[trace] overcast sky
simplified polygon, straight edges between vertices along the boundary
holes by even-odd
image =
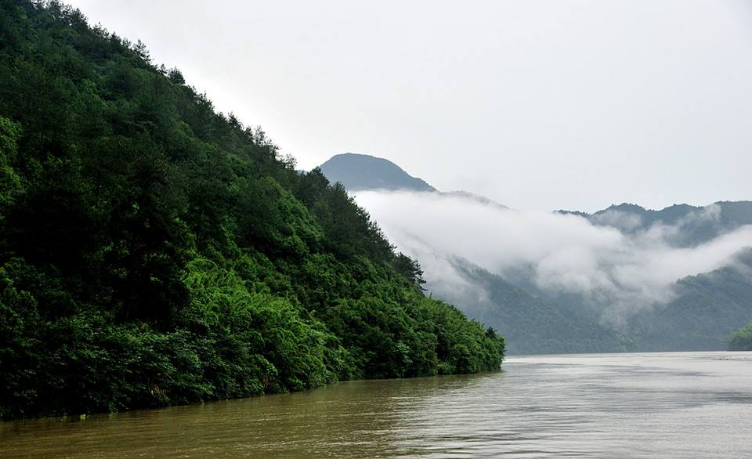
[[[593,211],[614,203],[631,202],[655,209],[682,202],[700,205],[715,201],[751,199],[751,2],[746,0],[547,0],[423,2],[385,1],[266,1],[68,0],[91,20],[128,39],[145,41],[155,62],[181,68],[188,83],[207,93],[221,112],[234,112],[245,124],[260,125],[285,153],[294,154],[301,169],[309,169],[342,152],[359,152],[387,158],[443,191],[460,189],[482,194],[516,209],[573,209]]]

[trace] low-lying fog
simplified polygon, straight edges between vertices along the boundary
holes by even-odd
[[[542,291],[574,293],[610,306],[610,315],[619,315],[618,322],[633,311],[666,303],[673,298],[673,284],[683,277],[709,272],[735,262],[735,254],[751,244],[751,225],[745,225],[694,247],[677,247],[672,241],[685,228],[697,222],[691,219],[719,219],[719,208],[713,205],[670,226],[659,224],[635,231],[640,226],[639,215],[619,212],[600,214],[601,224],[607,223],[612,226],[597,225],[580,216],[536,211],[516,211],[461,195],[434,193],[363,191],[356,194],[356,201],[368,211],[399,250],[419,260],[425,272],[424,276],[433,293],[442,296],[443,292],[466,290],[476,295],[484,295],[455,270],[454,260],[462,259],[508,279],[525,277]]]

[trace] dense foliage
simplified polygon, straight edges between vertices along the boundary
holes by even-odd
[[[412,260],[396,252],[364,211],[357,206],[341,185],[332,186],[319,171],[298,174],[291,158],[283,158],[261,130],[244,127],[233,115],[218,114],[207,97],[186,84],[179,70],[155,66],[142,43],[133,44],[99,27],[90,28],[81,13],[56,3],[0,0],[0,418],[151,407],[311,388],[340,379],[401,377],[499,369],[505,340],[452,307],[422,295],[420,267]]]
[[[752,345],[752,332],[751,323],[733,332],[729,339],[728,346],[728,350],[733,351],[751,351],[753,346]]]

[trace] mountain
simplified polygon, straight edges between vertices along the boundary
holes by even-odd
[[[716,249],[704,245],[735,233],[734,242],[728,238],[722,245],[745,243],[740,232],[751,225],[751,201],[717,202],[707,206],[675,205],[659,210],[650,210],[634,204],[618,204],[597,212],[556,211],[554,215],[566,215],[574,218],[552,219],[550,214],[517,212],[483,197],[464,192],[444,193],[438,191],[426,196],[385,194],[379,199],[371,198],[366,202],[379,203],[373,210],[389,220],[381,222],[400,247],[408,247],[425,268],[426,289],[434,296],[457,305],[468,315],[505,333],[509,353],[609,352],[626,351],[725,349],[729,334],[749,321],[751,299],[750,248],[733,263],[722,259],[723,267],[706,272],[683,271],[684,278],[674,278],[660,288],[641,271],[647,267],[667,271],[674,271],[667,260],[683,259],[683,254],[699,249],[697,258],[705,258]],[[544,240],[559,238],[575,243],[573,247],[546,253],[533,263],[524,258],[513,264],[493,261],[490,254],[501,252],[495,247],[483,247],[486,240],[502,243],[518,256],[531,252],[541,253]],[[577,266],[598,266],[586,275],[558,271],[550,266]],[[551,284],[551,279],[569,275],[570,281],[587,287],[581,289]],[[488,235],[502,232],[520,243],[503,241]],[[454,232],[452,239],[433,237],[444,229]],[[589,252],[590,238],[596,237],[596,250]],[[495,230],[494,225],[511,225],[509,231]],[[478,234],[482,244],[464,240]],[[433,209],[416,219],[422,208]],[[553,222],[565,229],[558,235]],[[484,229],[480,231],[463,230],[465,226]],[[340,180],[350,183],[348,175],[341,175]],[[470,256],[457,255],[464,248]],[[445,211],[454,215],[436,217]],[[477,209],[460,215],[464,209]],[[532,228],[534,236],[526,237]]]
[[[373,190],[433,192],[446,196],[456,197],[494,206],[501,209],[507,209],[507,207],[483,196],[461,190],[445,192],[439,191],[420,178],[411,176],[397,165],[388,160],[364,154],[346,153],[335,155],[318,168],[332,183],[342,183],[347,190],[354,192]]]
[[[744,225],[750,225],[752,221],[752,207],[750,201],[721,201],[705,206],[693,206],[685,204],[678,204],[659,210],[650,210],[634,204],[625,203],[611,206],[592,214],[574,211],[555,211],[559,213],[577,215],[587,219],[595,225],[612,227],[626,234],[632,235],[652,230],[662,236],[672,245],[678,247],[693,247],[713,239],[719,235],[730,231]],[[668,228],[670,232],[662,231]]]
[[[56,1],[0,0],[0,420],[44,415],[55,416],[164,406],[303,390],[350,378],[392,378],[498,370],[504,353],[504,338],[445,303],[425,296],[420,287],[420,266],[394,247],[341,184],[331,184],[318,170],[301,174],[259,128],[245,127],[235,116],[218,113],[206,95],[187,85],[181,71],[153,64],[143,43],[132,43],[98,26],[90,28],[83,14]]]
[[[675,290],[677,297],[666,305],[649,310],[633,317],[630,324],[630,334],[636,342],[636,350],[665,351],[698,350],[727,350],[730,335],[742,325],[751,322],[751,251],[748,249],[738,254],[736,263],[714,271],[684,278],[678,281]]]
[[[600,325],[596,319],[567,311],[548,299],[535,296],[523,289],[516,286],[502,278],[464,260],[454,259],[450,263],[469,285],[473,286],[476,294],[463,290],[445,288],[435,283],[428,282],[426,288],[444,300],[458,305],[466,314],[495,328],[505,335],[508,354],[537,354],[615,352],[626,351],[630,343],[615,331]]]
[[[334,156],[319,167],[322,173],[333,183],[340,182],[349,190],[354,191],[379,189],[384,190],[407,190],[429,192],[437,191],[422,179],[413,177],[391,161],[363,154],[345,153]]]
[[[560,292],[553,293],[537,288],[533,282],[517,279],[506,279],[465,261],[452,260],[453,267],[470,287],[463,289],[446,288],[441,281],[428,282],[426,288],[437,297],[458,305],[469,316],[498,329],[506,336],[508,353],[515,354],[668,351],[711,350],[727,350],[729,335],[751,319],[751,250],[746,248],[737,256],[735,263],[713,271],[683,278],[677,281],[673,289],[674,297],[670,302],[641,310],[631,315],[625,327],[618,330],[602,323],[600,311],[608,306],[579,295]]]

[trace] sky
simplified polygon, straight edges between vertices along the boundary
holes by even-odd
[[[744,0],[510,0],[452,2],[444,1],[269,1],[67,0],[91,20],[126,38],[145,42],[155,62],[181,69],[188,83],[207,94],[219,111],[235,114],[245,125],[260,125],[284,153],[294,155],[300,169],[311,169],[339,152],[365,153],[388,159],[442,191],[467,190],[520,210],[572,209],[592,212],[615,203],[629,202],[656,209],[677,203],[703,205],[721,200],[751,200],[751,2]]]

